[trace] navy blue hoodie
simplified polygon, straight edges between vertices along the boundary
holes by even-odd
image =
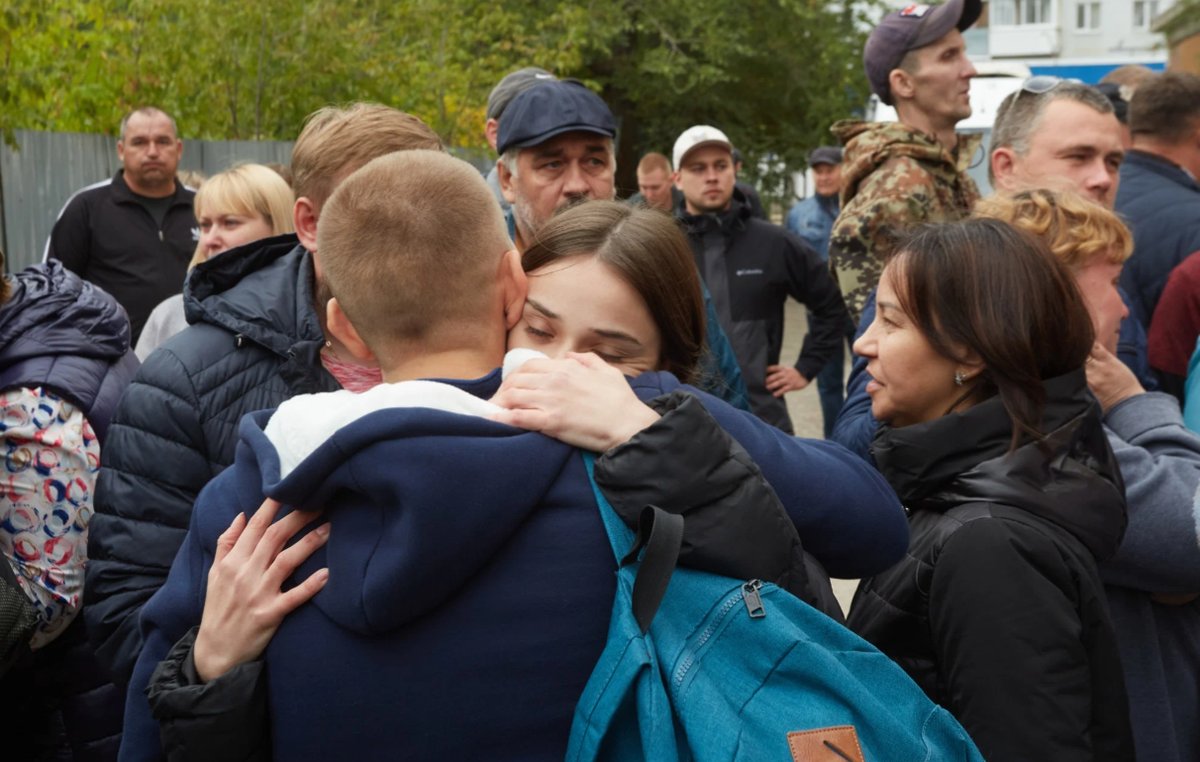
[[[315,598],[286,619],[266,651],[274,759],[562,759],[575,705],[605,642],[615,589],[615,564],[579,451],[554,440],[474,416],[427,408],[376,409],[339,428],[281,480],[281,463],[295,462],[294,452],[268,439],[269,410],[243,418],[236,462],[206,487],[197,500],[188,536],[164,586],[143,608],[141,624],[145,645],[130,684],[122,760],[161,759],[157,729],[143,694],[153,668],[199,619],[215,542],[240,510],[252,514],[266,494],[296,508],[324,507],[331,529],[329,542],[298,570],[297,579],[327,565],[330,581]],[[895,495],[875,469],[834,443],[791,438],[753,417],[697,391],[714,417],[754,458],[788,510],[807,549],[836,576],[865,576],[892,566],[907,550],[907,521]],[[642,400],[668,393],[681,386],[669,373],[647,373],[632,382]],[[499,371],[479,380],[452,384],[478,398],[488,399],[500,385]]]

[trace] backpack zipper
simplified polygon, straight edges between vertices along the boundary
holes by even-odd
[[[757,607],[758,615],[751,611],[751,617],[758,618],[766,615],[759,592],[762,586],[760,580],[751,580],[738,588],[725,599],[712,622],[704,629],[691,647],[686,650],[675,673],[673,681],[676,694],[680,688],[683,681],[695,662],[698,653],[719,629],[731,611],[735,610],[738,603],[743,602],[750,611],[752,601]]]
[[[750,618],[762,618],[766,616],[759,592],[762,586],[762,582],[756,579],[745,583],[742,587],[742,596],[747,608]]]

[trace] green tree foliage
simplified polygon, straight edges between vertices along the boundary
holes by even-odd
[[[562,0],[263,0],[249,4],[221,0],[7,0],[0,22],[0,128],[8,137],[17,128],[114,133],[121,116],[135,105],[153,103],[174,114],[185,137],[216,139],[294,139],[307,113],[328,104],[369,99],[415,113],[430,123],[449,145],[483,149],[482,125],[488,91],[503,75],[520,66],[535,65],[581,79],[605,96],[621,123],[619,186],[630,190],[637,157],[649,150],[669,151],[677,134],[691,124],[710,123],[727,131],[746,156],[748,170],[766,175],[799,168],[808,149],[829,141],[828,126],[859,108],[868,92],[861,71],[862,21],[855,12],[825,0],[690,0],[631,0],[576,2]]]

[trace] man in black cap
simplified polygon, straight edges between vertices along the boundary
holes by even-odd
[[[822,262],[827,262],[831,230],[839,214],[839,193],[842,185],[841,178],[842,149],[835,146],[824,146],[814,150],[809,157],[809,165],[813,172],[815,192],[793,206],[787,217],[786,228],[806,242],[819,256]],[[838,347],[816,378],[821,403],[825,439],[831,437],[834,424],[844,401],[844,345]],[[810,326],[814,317],[809,313]]]
[[[509,215],[510,231],[519,250],[524,251],[540,226],[548,220],[557,208],[581,199],[612,199],[614,187],[615,159],[613,141],[616,131],[614,116],[601,98],[577,81],[548,81],[537,85],[516,96],[504,111],[498,125],[497,150],[501,155],[497,165],[499,185],[505,198],[512,206]]]
[[[546,70],[535,67],[527,67],[511,73],[504,77],[493,89],[488,97],[486,111],[485,138],[493,151],[497,150],[497,139],[500,119],[505,109],[517,95],[539,84],[556,80],[555,76]],[[502,210],[507,214],[510,207],[499,186],[498,170],[494,165],[486,178],[487,183],[500,204]]]
[[[981,13],[981,0],[952,0],[940,6],[912,5],[887,15],[872,33],[864,49],[864,63],[871,90],[886,104],[896,106],[899,123],[838,122],[832,130],[846,147],[841,215],[835,224],[829,252],[850,312],[857,320],[877,284],[892,233],[920,223],[948,221],[968,212],[978,197],[978,189],[966,172],[979,146],[980,137],[955,134],[956,123],[970,116],[969,85],[976,72],[966,54],[966,45],[961,32],[971,26]]]

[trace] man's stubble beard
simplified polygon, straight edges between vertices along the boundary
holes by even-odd
[[[541,217],[537,215],[531,202],[518,185],[515,189],[515,198],[512,204],[515,219],[519,227],[528,233],[531,239],[535,238],[542,227],[556,214],[564,209],[572,207],[590,200],[587,195],[580,194],[569,197],[566,202],[558,206],[548,215]],[[615,197],[615,189],[609,193],[608,201]]]
[[[535,238],[546,219],[539,218],[536,214],[532,204],[518,185],[512,207],[518,228],[522,229],[531,239]]]

